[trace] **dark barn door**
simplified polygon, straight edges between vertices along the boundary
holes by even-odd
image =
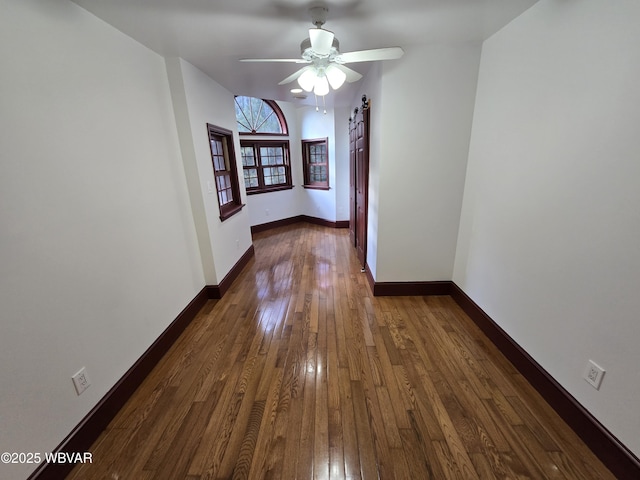
[[[361,107],[355,109],[349,123],[350,137],[350,239],[356,249],[358,258],[363,268],[366,264],[368,193],[369,173],[369,121],[370,115],[369,102],[363,95],[363,103]]]

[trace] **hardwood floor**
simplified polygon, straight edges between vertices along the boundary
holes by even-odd
[[[255,234],[255,256],[222,300],[209,302],[92,447],[94,463],[77,466],[67,479],[374,479],[606,479],[614,477],[493,346],[450,297],[373,297],[348,240],[348,231],[301,223]]]

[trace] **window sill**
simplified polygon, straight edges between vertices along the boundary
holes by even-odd
[[[285,186],[280,186],[271,188],[267,188],[258,190],[247,190],[246,193],[248,195],[253,195],[272,192],[285,190],[289,190],[294,188],[295,187],[291,185],[287,185]]]
[[[330,190],[330,187],[328,186],[314,185],[303,185],[303,188],[307,189],[326,190]]]
[[[241,205],[236,205],[228,209],[226,209],[224,213],[221,213],[220,217],[219,217],[221,221],[224,221],[237,213],[241,211],[245,204],[239,204]]]
[[[239,134],[240,136],[255,137],[259,136],[274,137],[287,137],[290,135],[287,133],[263,132],[250,132],[240,131]]]

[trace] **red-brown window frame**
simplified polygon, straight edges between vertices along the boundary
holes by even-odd
[[[213,170],[221,221],[225,220],[241,210],[243,206],[241,202],[233,137],[233,131],[207,123],[208,136]],[[213,148],[213,141],[220,141],[223,147],[222,155]],[[219,168],[220,164],[216,165],[216,158],[224,158],[224,169]],[[223,204],[224,197],[230,194],[232,199]],[[224,187],[220,184],[224,182]]]
[[[303,174],[304,177],[303,188],[320,189],[326,190],[330,189],[329,180],[329,149],[328,138],[320,138],[316,139],[305,139],[301,140],[302,146]],[[309,146],[314,145],[320,145],[324,143],[326,155],[324,162],[320,164],[316,163],[313,165],[324,165],[326,169],[326,181],[322,182],[311,180],[311,176],[310,167],[311,167]]]
[[[243,166],[243,170],[252,169],[257,169],[257,173],[259,185],[256,187],[247,187],[245,183],[245,188],[247,195],[251,195],[276,191],[291,189],[293,188],[291,172],[290,152],[289,147],[289,141],[284,139],[281,140],[241,139],[241,147],[250,147],[254,149],[254,157],[256,160],[256,166]],[[261,161],[260,150],[261,147],[282,147],[284,154],[284,162],[286,183],[275,185],[264,185],[264,168],[271,168],[275,165],[262,165]]]
[[[240,130],[240,125],[238,125],[239,134],[242,138],[242,136],[254,136],[258,135],[263,136],[288,136],[288,126],[284,114],[278,105],[274,100],[264,99],[260,99],[266,104],[274,110],[274,112],[278,119],[283,133],[267,132],[259,132],[253,131],[249,132]]]

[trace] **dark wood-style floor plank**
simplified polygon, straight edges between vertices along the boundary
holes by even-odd
[[[450,297],[373,297],[345,231],[301,223],[255,234],[255,255],[222,299],[208,302],[91,448],[94,463],[79,465],[67,479],[160,479],[183,480],[250,479],[393,479],[555,479],[559,480],[610,479],[614,477],[521,376]]]

